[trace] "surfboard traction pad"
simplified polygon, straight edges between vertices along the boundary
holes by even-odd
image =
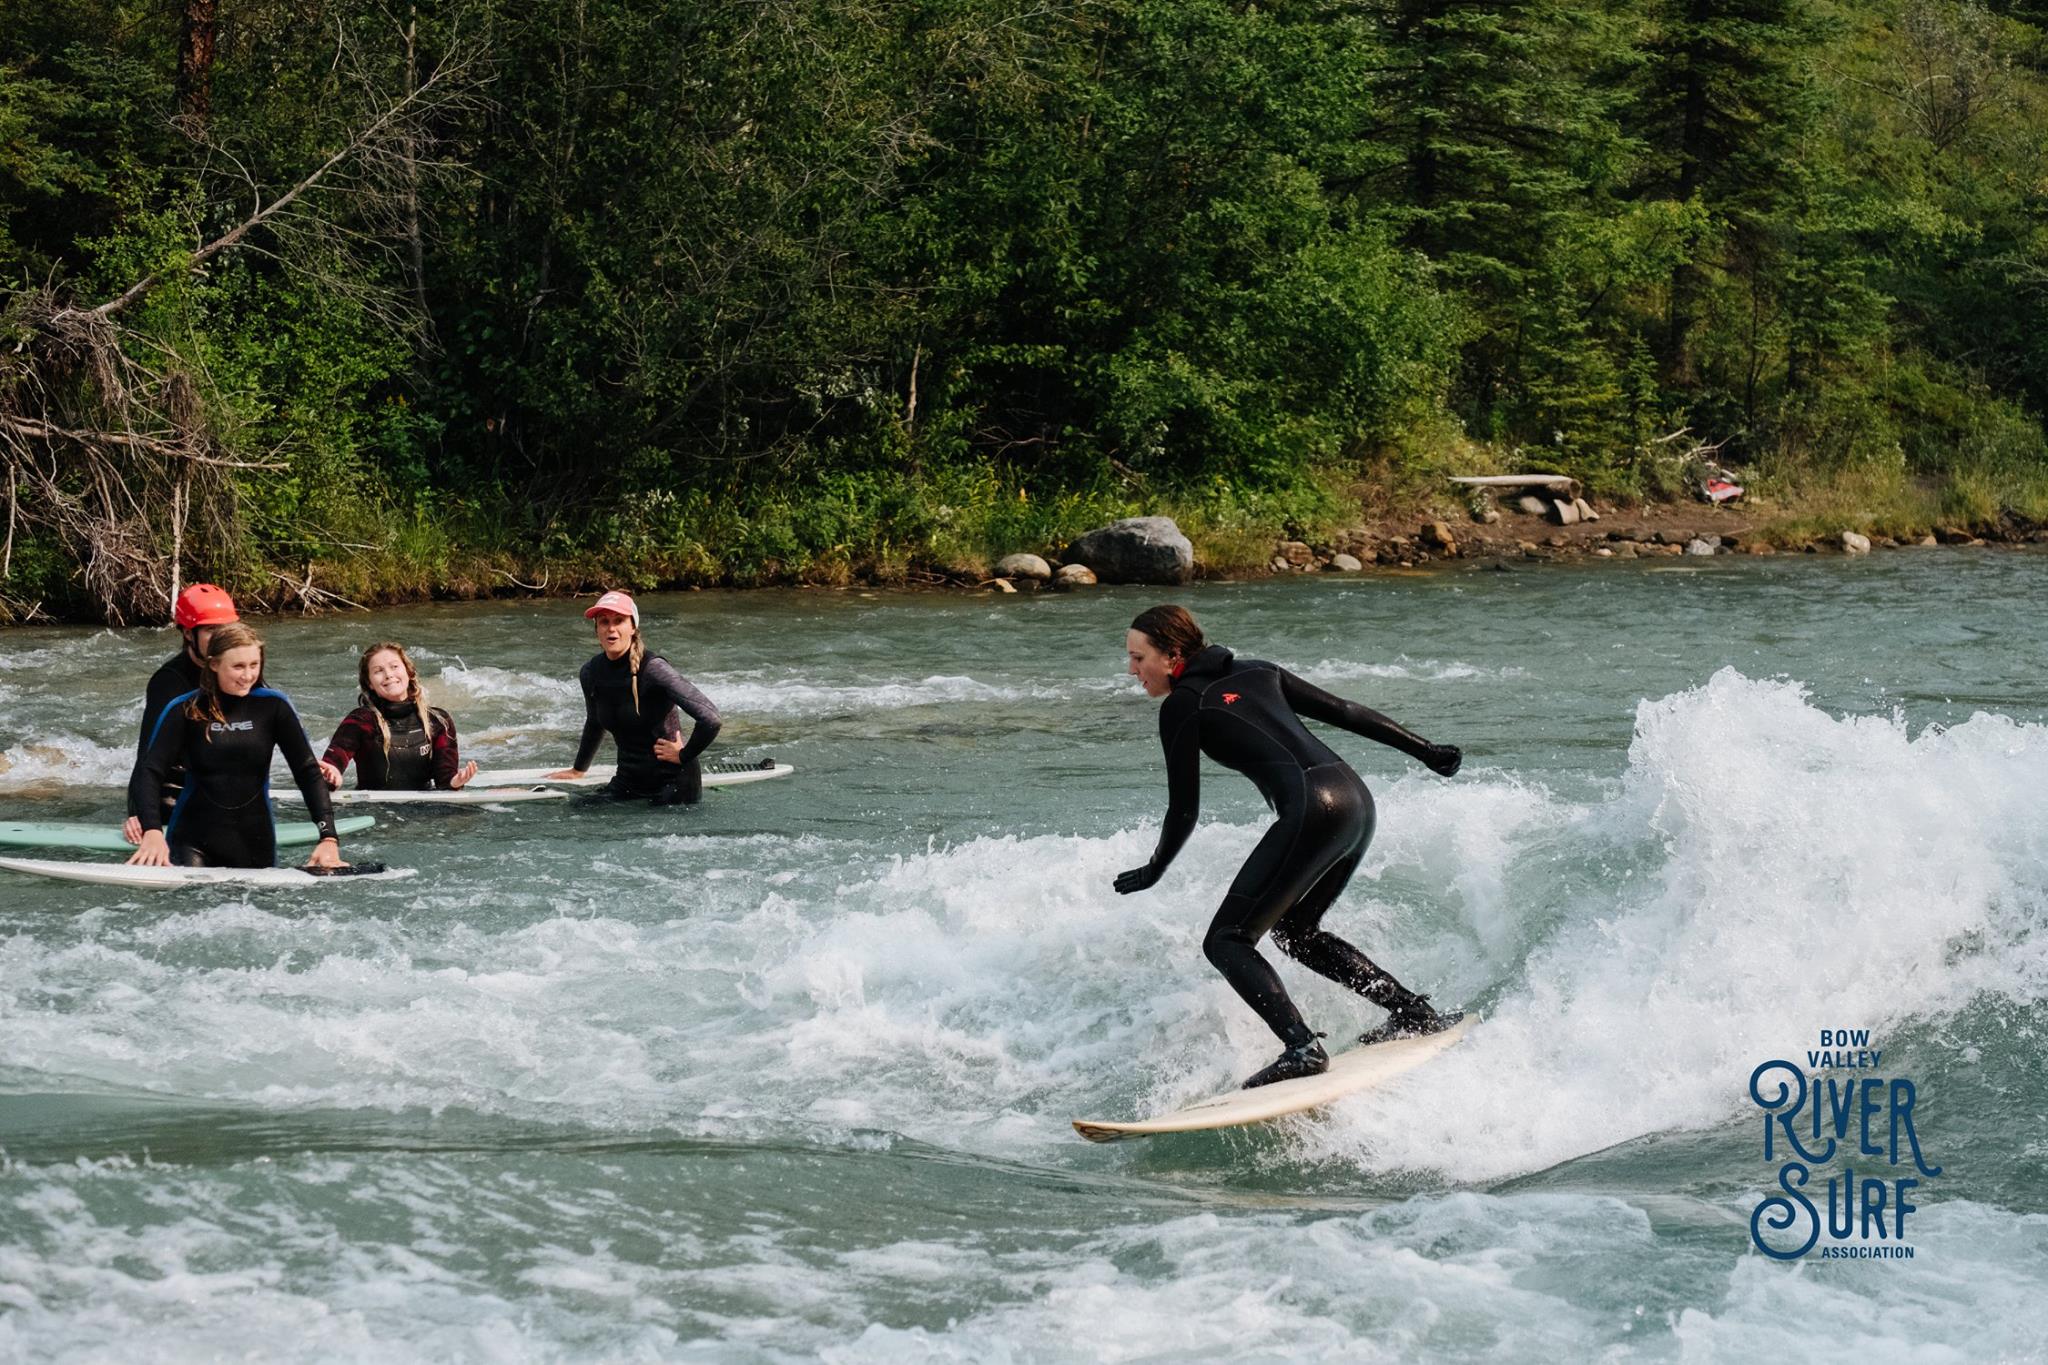
[[[1071,1124],[1079,1135],[1092,1142],[1106,1143],[1179,1132],[1210,1131],[1259,1123],[1324,1107],[1344,1097],[1397,1078],[1461,1041],[1478,1022],[1478,1015],[1469,1013],[1459,1024],[1438,1033],[1351,1048],[1333,1058],[1330,1069],[1320,1075],[1279,1082],[1253,1090],[1232,1090],[1161,1115],[1120,1123],[1074,1119]]]

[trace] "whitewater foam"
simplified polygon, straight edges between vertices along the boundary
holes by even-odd
[[[1810,1041],[1814,1028],[1842,1023],[1883,1031],[1960,1009],[1980,991],[2022,992],[2041,969],[2042,946],[2028,936],[2048,905],[2048,877],[2037,775],[2048,748],[2048,731],[1989,716],[1914,737],[1898,716],[1834,717],[1812,706],[1798,684],[1753,681],[1728,668],[1697,689],[1640,705],[1623,794],[1586,816],[1585,858],[1635,862],[1639,873],[1585,888],[1557,931],[1497,993],[1483,1026],[1464,1044],[1394,1091],[1348,1101],[1308,1143],[1318,1155],[1377,1168],[1433,1169],[1462,1182],[1536,1170],[1648,1133],[1709,1127],[1742,1110],[1749,1069]]]

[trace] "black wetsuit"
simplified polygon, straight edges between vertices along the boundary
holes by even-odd
[[[1442,772],[1456,771],[1457,750],[1430,744],[1373,710],[1322,691],[1272,663],[1234,659],[1230,651],[1209,645],[1188,662],[1161,708],[1161,734],[1169,775],[1169,807],[1153,859],[1124,890],[1137,890],[1156,881],[1181,848],[1197,821],[1202,753],[1251,778],[1278,817],[1243,865],[1204,937],[1204,954],[1289,1048],[1309,1043],[1314,1036],[1255,943],[1270,931],[1281,950],[1316,972],[1399,1014],[1419,1007],[1420,1000],[1351,945],[1322,929],[1319,922],[1356,871],[1374,831],[1372,796],[1354,771],[1301,724],[1300,717],[1323,721],[1400,750]]]
[[[638,706],[634,699],[632,670],[626,657],[613,660],[600,652],[582,667],[579,678],[586,702],[586,717],[573,769],[588,769],[603,735],[610,733],[617,747],[617,770],[606,792],[612,797],[651,798],[659,804],[694,803],[701,798],[702,782],[698,756],[716,737],[723,723],[716,706],[660,656],[644,656],[638,673]],[[679,711],[690,715],[694,727],[677,764],[656,759],[653,746],[656,739],[680,737]]]
[[[149,679],[138,737],[135,770],[139,769],[146,755],[159,717],[172,700],[199,688],[200,667],[183,648],[179,653],[161,665]],[[184,783],[184,769],[177,765],[163,779],[159,821],[167,820]],[[140,811],[135,808],[131,799],[129,815],[140,817]],[[135,777],[131,772],[131,792]]]
[[[336,836],[328,791],[300,721],[285,695],[260,685],[244,697],[221,697],[223,721],[193,720],[186,706],[200,695],[196,690],[174,699],[158,714],[151,740],[130,784],[130,803],[146,830],[163,829],[174,863],[187,866],[268,867],[275,862],[275,826],[268,799],[272,750],[282,751],[322,838]],[[182,765],[186,783],[167,822],[160,817],[162,791],[167,773]]]

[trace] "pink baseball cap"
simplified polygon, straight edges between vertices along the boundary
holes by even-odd
[[[630,618],[637,628],[640,622],[640,613],[632,597],[624,591],[613,590],[605,592],[583,615],[588,619],[603,613],[609,613]]]

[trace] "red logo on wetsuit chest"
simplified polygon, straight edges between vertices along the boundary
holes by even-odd
[[[1240,694],[1231,692],[1227,692],[1223,694],[1223,701],[1227,704],[1233,704],[1240,699]]]

